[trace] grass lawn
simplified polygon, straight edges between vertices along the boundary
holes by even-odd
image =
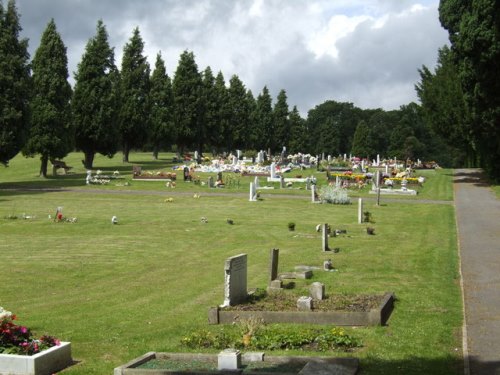
[[[454,208],[445,201],[452,200],[451,171],[425,171],[427,181],[414,199],[382,199],[382,206],[376,206],[373,198],[364,202],[374,219],[375,236],[366,235],[366,225],[357,225],[357,205],[338,206],[311,204],[309,192],[302,190],[277,191],[256,202],[248,202],[249,177],[241,179],[239,188],[214,189],[183,182],[180,170],[176,189],[167,189],[163,182],[131,182],[131,186],[86,186],[80,154],[74,153],[64,160],[73,167],[73,174],[45,179],[37,177],[39,160],[16,157],[9,168],[0,168],[0,276],[0,305],[18,315],[20,322],[40,334],[49,333],[73,344],[73,358],[80,363],[62,372],[66,374],[110,374],[113,368],[149,351],[185,351],[179,340],[191,331],[207,327],[207,308],[223,303],[224,259],[240,253],[248,253],[248,286],[265,288],[268,276],[269,249],[280,248],[279,272],[291,271],[298,264],[322,266],[323,261],[331,257],[338,272],[316,272],[312,280],[325,283],[327,294],[357,294],[395,292],[398,303],[386,327],[352,328],[348,332],[362,340],[364,346],[353,353],[324,353],[329,355],[356,356],[361,360],[362,374],[461,374],[461,328],[462,320]],[[95,167],[108,173],[117,170],[130,182],[132,164],[142,165],[144,169],[171,169],[171,156],[152,162],[149,154],[131,154],[131,164],[122,164],[118,155],[113,159],[96,157]],[[328,255],[321,252],[321,237],[314,229],[317,224],[327,222],[334,228],[347,229],[347,235],[330,239],[330,247],[340,247],[340,253]],[[61,205],[64,215],[78,218],[77,223],[55,223],[47,218]],[[72,187],[70,191],[16,191],[14,187]],[[37,216],[32,220],[11,220],[3,217],[23,214]],[[308,352],[279,352],[275,354],[316,355]],[[354,191],[351,196],[369,197],[367,191]],[[297,223],[293,233],[286,228],[289,221]],[[118,216],[119,225],[111,225],[112,215]],[[324,174],[317,173],[319,184],[324,183]],[[194,199],[193,192],[199,192],[202,198]],[[202,223],[200,217],[206,217],[209,223]],[[226,224],[228,217],[235,225]],[[168,196],[175,200],[166,204]],[[429,203],[429,199],[445,202]]]

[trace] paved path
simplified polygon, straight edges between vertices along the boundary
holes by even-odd
[[[483,176],[479,170],[469,169],[455,170],[454,188],[455,192],[455,202],[464,292],[466,332],[464,339],[464,348],[468,357],[465,361],[467,375],[469,366],[471,375],[500,375],[500,202],[484,182]]]

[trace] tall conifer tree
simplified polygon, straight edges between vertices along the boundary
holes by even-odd
[[[41,158],[40,176],[46,177],[48,161],[54,158],[64,158],[74,147],[74,134],[71,122],[70,102],[72,93],[68,80],[68,74],[66,48],[57,30],[54,20],[52,18],[42,35],[41,42],[33,60],[33,99],[31,104],[32,112],[32,124],[28,141],[24,150],[25,154],[29,156],[40,154]]]
[[[14,0],[10,0],[5,11],[0,0],[0,163],[6,165],[24,146],[29,128],[29,117],[30,79],[29,56],[27,51],[28,43],[27,39],[19,39],[21,29],[19,17]]]
[[[177,141],[179,152],[184,152],[185,148],[198,144],[196,137],[199,124],[201,120],[200,116],[202,85],[202,79],[195,61],[195,57],[192,52],[184,51],[181,55],[173,80],[174,106],[174,123],[178,134]]]
[[[108,35],[102,20],[98,20],[96,36],[89,40],[75,76],[76,80],[72,105],[73,123],[75,127],[75,136],[76,148],[84,152],[84,166],[88,169],[92,168],[95,154],[100,153],[110,157],[115,154],[119,143],[119,135],[117,118],[118,114],[118,89],[116,80],[117,70],[114,61],[114,52],[108,42]]]
[[[150,68],[146,58],[143,54],[144,44],[140,34],[139,28],[134,28],[133,34],[128,43],[124,46],[120,80],[121,84],[120,128],[123,150],[123,162],[129,162],[129,152],[134,147],[139,147],[143,146],[148,138],[150,129],[150,102],[149,98],[150,84]]]
[[[275,142],[274,146],[276,150],[280,150],[284,147],[289,147],[290,133],[289,114],[289,110],[287,102],[287,96],[285,90],[281,90],[278,95],[276,103],[273,110],[273,122],[274,126]]]

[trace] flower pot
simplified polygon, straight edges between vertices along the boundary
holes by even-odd
[[[71,365],[72,364],[71,349],[71,342],[61,342],[60,346],[55,346],[31,356],[7,354],[0,354],[0,375],[49,375],[61,370]]]

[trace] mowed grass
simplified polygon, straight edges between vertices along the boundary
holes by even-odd
[[[325,282],[327,294],[350,294],[394,292],[399,300],[387,326],[349,329],[350,333],[361,338],[364,346],[353,353],[321,353],[325,355],[360,357],[362,374],[460,374],[462,308],[460,295],[454,209],[451,204],[414,203],[385,198],[379,208],[372,199],[365,202],[365,209],[372,212],[376,236],[367,236],[366,225],[357,225],[357,205],[340,206],[311,204],[309,192],[297,190],[289,193],[303,197],[266,196],[260,202],[248,202],[247,180],[242,179],[241,189],[226,189],[224,196],[210,195],[208,189],[183,182],[180,173],[176,190],[168,190],[162,182],[132,182],[131,187],[85,186],[83,167],[78,168],[79,154],[70,154],[68,165],[75,165],[75,174],[45,180],[37,178],[38,160],[17,157],[8,169],[0,169],[0,305],[18,315],[20,323],[27,325],[39,334],[49,333],[72,343],[73,357],[79,363],[63,372],[67,374],[110,374],[113,368],[149,351],[185,351],[179,340],[191,331],[207,328],[207,309],[223,302],[224,261],[228,257],[242,253],[248,254],[248,287],[265,288],[268,277],[269,250],[280,248],[279,271],[291,271],[298,264],[321,266],[324,260],[331,258],[338,272],[315,272],[312,281]],[[439,196],[425,199],[446,200],[451,187],[447,171],[428,172],[428,180],[419,195],[431,189]],[[347,235],[330,239],[330,246],[342,249],[338,254],[322,253],[320,234],[315,232],[315,225],[327,222],[334,228],[347,230]],[[96,167],[110,171],[122,168],[124,174],[132,168],[115,159],[97,158]],[[63,192],[10,190],[13,186],[74,187],[78,190]],[[148,161],[149,154],[132,154],[132,158],[152,169],[159,169],[161,162],[170,167],[169,158],[155,162]],[[77,223],[55,223],[47,218],[61,205],[65,216],[78,218]],[[34,220],[6,220],[4,215],[36,215]],[[282,352],[277,354],[316,355],[308,352]],[[297,223],[295,232],[287,231],[289,221]],[[119,225],[110,224],[113,214],[119,218]],[[192,191],[200,192],[201,198],[193,199]],[[200,221],[201,216],[209,219],[206,225]],[[167,196],[175,200],[171,203],[164,202]],[[228,217],[235,225],[226,224]]]

